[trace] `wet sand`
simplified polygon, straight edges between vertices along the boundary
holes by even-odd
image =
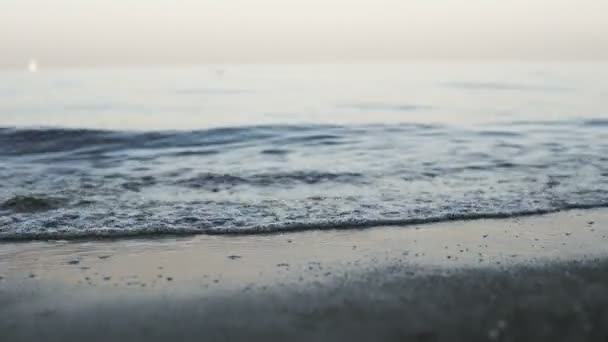
[[[361,341],[384,340],[447,341],[518,340],[607,340],[608,329],[608,210],[577,210],[542,216],[509,219],[443,223],[408,227],[386,227],[347,231],[315,231],[263,236],[205,236],[136,240],[8,243],[0,244],[0,327],[3,341],[65,341],[248,340],[348,340]]]

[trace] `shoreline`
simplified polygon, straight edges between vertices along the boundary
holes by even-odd
[[[205,230],[193,229],[176,229],[172,231],[133,231],[120,233],[112,231],[90,233],[72,232],[73,233],[60,232],[23,234],[13,235],[0,232],[0,244],[7,243],[26,243],[36,241],[72,241],[76,242],[97,241],[115,241],[130,239],[147,239],[182,238],[195,237],[200,235],[207,236],[270,236],[281,234],[299,233],[310,231],[346,231],[368,229],[380,229],[390,227],[397,227],[404,228],[438,224],[461,223],[488,220],[503,220],[552,215],[563,213],[592,210],[608,210],[608,204],[603,203],[592,205],[574,205],[566,208],[554,209],[543,209],[534,211],[515,213],[461,214],[456,214],[448,216],[407,219],[385,220],[378,220],[371,222],[349,222],[297,224],[287,224],[283,226],[276,225],[253,228],[223,229],[219,230],[209,229]]]
[[[148,341],[172,339],[207,340],[372,340],[376,335],[385,340],[574,340],[578,337],[601,341],[608,333],[608,209],[592,209],[516,218],[457,221],[411,226],[407,228],[389,227],[355,230],[311,231],[271,235],[171,237],[148,239],[0,243],[0,330],[6,333],[7,341],[61,341],[82,340],[103,341],[121,339]]]

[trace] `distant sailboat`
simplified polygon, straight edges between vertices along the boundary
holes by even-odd
[[[37,72],[38,69],[38,65],[36,60],[35,59],[31,59],[28,65],[28,71],[31,73],[33,73]]]

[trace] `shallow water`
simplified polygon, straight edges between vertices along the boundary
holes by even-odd
[[[44,71],[35,74],[0,72],[0,144],[0,239],[60,238],[174,233],[249,233],[328,228],[343,228],[542,213],[564,209],[608,206],[608,64],[511,64],[443,64],[312,66],[222,66],[190,68],[81,69]]]

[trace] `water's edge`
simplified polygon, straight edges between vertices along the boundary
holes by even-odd
[[[159,231],[114,231],[103,234],[91,234],[87,232],[80,233],[53,233],[21,234],[0,234],[0,243],[25,243],[35,241],[107,241],[122,239],[161,239],[173,237],[183,237],[201,235],[226,236],[270,235],[296,233],[304,231],[314,231],[351,230],[371,229],[383,227],[402,227],[406,229],[412,226],[421,226],[442,223],[487,220],[500,220],[549,215],[564,212],[579,210],[588,210],[608,208],[608,203],[593,205],[573,205],[566,208],[514,213],[497,213],[462,215],[454,215],[442,217],[420,218],[401,220],[381,220],[366,222],[351,222],[320,224],[296,224],[279,227],[258,227],[258,229],[249,229],[245,230],[237,228],[233,229],[211,230],[202,231],[197,229],[174,229]]]

